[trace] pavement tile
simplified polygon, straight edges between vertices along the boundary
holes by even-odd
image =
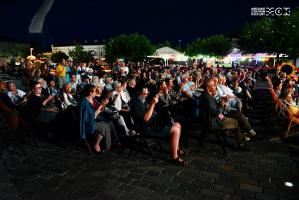
[[[155,183],[151,183],[147,188],[156,192],[165,193],[168,189],[169,188],[164,185],[162,185]]]
[[[190,184],[195,187],[202,188],[202,187],[207,188],[213,188],[214,184],[213,185],[214,180],[210,178],[209,180],[201,180],[201,177],[195,181],[194,181]]]
[[[190,192],[186,192],[184,198],[184,199],[193,200],[202,200],[204,196],[197,193]]]
[[[160,184],[168,181],[168,177],[167,176],[155,177],[150,176],[146,176],[141,180],[143,181],[151,183],[155,183]]]
[[[276,200],[277,198],[278,197],[274,195],[270,195],[261,193],[257,193],[256,195],[256,199],[259,200]]]
[[[236,188],[235,190],[235,194],[239,196],[242,196],[242,199],[246,198],[249,199],[255,199],[255,192],[249,190],[245,190],[240,188]]]
[[[218,191],[215,191],[210,189],[204,188],[203,187],[200,191],[200,194],[204,196],[219,198],[221,198],[223,195],[223,193]]]
[[[150,183],[148,182],[135,180],[131,182],[130,185],[137,186],[145,188],[149,186],[147,185],[150,185]]]
[[[200,189],[198,186],[186,183],[182,183],[179,187],[178,189],[182,190],[189,193],[197,193]]]
[[[137,188],[131,185],[123,184],[119,187],[120,190],[124,190],[128,192],[131,192]]]
[[[224,200],[242,200],[242,197],[237,195],[231,194],[224,194],[223,199]]]
[[[257,186],[253,185],[245,184],[241,183],[239,187],[242,189],[254,192],[262,192],[262,187]]]
[[[126,178],[138,180],[140,180],[145,176],[141,174],[129,173],[126,175]]]
[[[147,176],[158,177],[160,176],[160,172],[152,171],[148,171],[144,174]]]
[[[146,188],[139,188],[141,187],[138,188],[137,186],[136,190],[133,191],[134,194],[142,196],[150,196],[153,192],[154,191]]]
[[[174,196],[170,199],[173,200],[184,200],[184,198],[182,197]]]
[[[120,188],[110,188],[100,192],[104,193],[102,194],[109,196],[109,197],[114,199],[115,198],[117,199],[126,191],[122,190],[118,189]]]
[[[159,192],[153,192],[150,196],[150,198],[157,200],[169,200],[173,197],[170,195]],[[188,199],[187,197],[186,199]]]
[[[197,177],[192,176],[194,177],[180,175],[180,176],[173,177],[175,178],[172,180],[182,183],[190,183]]]
[[[176,196],[183,197],[185,195],[185,191],[184,190],[176,189],[171,189],[167,191],[167,194]]]
[[[133,179],[125,177],[120,177],[116,179],[117,182],[124,183],[128,184],[132,182]]]
[[[181,184],[182,183],[173,180],[171,181],[170,179],[169,181],[165,181],[162,185],[162,186],[172,189],[177,189]]]
[[[214,187],[214,190],[222,192],[228,194],[233,194],[234,192],[234,187],[232,187],[221,185],[216,184]]]
[[[140,199],[140,196],[137,195],[132,193],[133,192],[126,192],[122,193],[120,197],[119,198],[119,199],[126,200],[136,200]]]
[[[199,171],[198,174],[199,177],[208,177],[215,178],[216,179],[220,177],[220,174],[218,173],[213,172],[209,171]]]

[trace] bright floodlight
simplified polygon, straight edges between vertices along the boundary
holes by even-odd
[[[284,185],[288,187],[293,187],[295,185],[291,182],[284,182]]]

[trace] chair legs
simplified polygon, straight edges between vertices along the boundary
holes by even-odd
[[[290,129],[292,125],[292,121],[290,121],[286,132],[285,137],[288,137]]]
[[[234,129],[229,129],[225,130],[219,129],[210,129],[206,130],[202,130],[202,131],[198,139],[198,142],[201,147],[207,135],[207,131],[208,132],[214,135],[217,140],[217,145],[218,143],[221,147],[224,154],[227,154],[226,145],[231,146],[227,140],[226,135],[227,137],[227,133],[225,132],[230,131],[228,132],[237,131]]]
[[[213,132],[215,135],[218,141],[221,146],[222,149],[225,154],[227,154],[226,147],[225,149],[224,143],[225,143],[224,139],[222,140],[220,135],[223,134],[225,134],[220,130],[216,130],[218,131],[213,131]]]
[[[146,147],[148,150],[148,151],[154,162],[156,162],[156,158],[155,155],[152,150],[146,139],[147,138],[143,138],[144,143]]]
[[[156,162],[156,157],[151,147],[148,143],[147,139],[143,137],[139,139],[142,139],[142,142],[145,146],[147,150],[147,153],[150,155],[154,162]],[[133,146],[137,144],[136,139],[135,137],[133,141],[130,141],[130,148],[129,146],[130,150],[128,156],[129,159],[132,154],[134,146],[133,148]],[[158,141],[158,146],[162,147],[161,146],[160,143]],[[135,150],[136,152],[137,147]]]

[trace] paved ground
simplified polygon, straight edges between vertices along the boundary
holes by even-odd
[[[219,146],[208,141],[214,141],[213,137],[207,139],[203,146],[199,147],[193,136],[188,139],[191,154],[187,159],[189,163],[186,167],[175,166],[167,161],[168,155],[164,153],[157,153],[164,159],[158,159],[158,162],[152,162],[148,155],[138,154],[127,158],[127,151],[121,154],[116,150],[100,155],[89,156],[84,152],[55,145],[38,140],[39,148],[30,145],[25,146],[27,156],[20,156],[14,153],[5,151],[0,161],[0,200],[11,199],[39,199],[43,200],[64,199],[89,199],[125,199],[129,200],[142,199],[192,199],[196,200],[219,199],[298,199],[299,185],[299,159],[298,155],[299,149],[298,138],[294,137],[284,141],[269,142],[270,137],[279,133],[279,121],[270,119],[272,115],[269,108],[270,96],[266,89],[266,85],[263,81],[258,83],[254,108],[248,115],[259,136],[243,150],[228,149],[228,155],[223,154]],[[198,128],[195,124],[192,128],[192,135],[198,134]],[[287,181],[292,182],[295,187],[287,187],[283,184]]]

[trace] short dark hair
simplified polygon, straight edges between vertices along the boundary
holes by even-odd
[[[170,80],[173,80],[169,78],[166,78],[165,80],[166,84],[169,84]]]
[[[90,92],[92,92],[95,88],[96,90],[96,86],[95,86],[91,84],[88,84],[84,86],[83,92],[83,96],[87,97],[88,95],[89,97]]]
[[[149,87],[146,85],[144,85],[138,89],[138,95],[140,95],[143,91],[144,89],[148,89],[149,91]]]
[[[205,91],[207,91],[208,84],[212,81],[213,81],[213,78],[205,78],[202,86]]]
[[[35,87],[37,84],[41,84],[39,82],[35,81],[31,81],[30,83],[31,89],[35,89]]]
[[[15,84],[15,82],[11,80],[10,80],[6,82],[6,87],[10,86],[8,85],[12,83]]]

